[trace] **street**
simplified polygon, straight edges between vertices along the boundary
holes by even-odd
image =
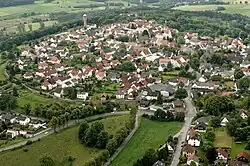
[[[61,129],[57,128],[57,132],[62,130],[68,127],[70,127],[76,125],[78,123],[80,123],[85,120],[88,121],[94,120],[99,118],[104,117],[110,116],[117,115],[129,114],[129,111],[124,111],[122,112],[105,113],[104,114],[96,115],[88,117],[83,119],[79,119],[79,122],[77,122],[74,120],[69,121],[68,123],[69,124],[64,127],[63,129],[63,127],[59,128]],[[30,138],[25,141],[15,144],[2,148],[0,148],[0,152],[13,149],[14,148],[16,148],[26,144],[27,141],[30,140],[35,141],[41,138],[49,135],[54,133],[54,130],[50,128],[49,128],[45,131],[47,132],[43,132],[38,134],[33,137]]]
[[[192,103],[192,101],[190,93],[190,89],[187,89],[188,95],[189,96],[185,99],[184,100],[186,106],[187,112],[185,118],[185,124],[184,122],[183,127],[180,132],[178,142],[171,165],[172,166],[177,166],[179,162],[179,160],[181,153],[182,148],[181,145],[183,141],[185,141],[187,133],[191,125],[193,119],[196,115],[196,110]]]

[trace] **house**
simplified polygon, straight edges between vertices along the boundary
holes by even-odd
[[[244,120],[248,118],[248,114],[246,110],[242,109],[240,111],[240,117]]]
[[[173,102],[173,107],[176,108],[185,108],[185,105],[183,101],[178,99],[174,101]]]
[[[229,157],[228,153],[224,150],[221,148],[217,148],[219,149],[216,149],[217,154],[217,158],[215,159],[222,161],[223,162],[227,162],[227,161]]]
[[[106,101],[109,96],[107,95],[109,94],[103,93],[101,96],[101,101]]]
[[[60,60],[56,57],[55,56],[51,58],[47,61],[50,63],[55,64],[59,64],[60,62]]]
[[[165,146],[167,146],[169,154],[173,154],[174,153],[174,149],[173,148],[169,143],[166,143],[162,145],[158,150],[159,151],[165,148],[167,147]]]
[[[196,124],[203,123],[207,125],[208,125],[209,121],[209,117],[201,117],[196,120]]]
[[[192,128],[190,128],[189,133],[188,131],[187,138],[188,144],[192,146],[199,147],[200,146],[200,142],[198,133]]]
[[[120,90],[116,92],[116,99],[124,99],[125,98],[125,94],[124,90]]]
[[[59,98],[61,98],[63,95],[63,88],[59,87],[57,88],[56,88],[54,92],[54,96],[55,96]]]
[[[48,81],[44,81],[41,86],[41,89],[44,90],[49,90],[53,89],[53,88],[52,84]]]
[[[33,78],[33,74],[30,72],[26,72],[23,76],[24,79],[32,79]]]
[[[192,85],[192,89],[205,89],[214,90],[215,89],[215,85],[213,83],[207,82],[201,83],[203,82],[196,82]]]
[[[46,128],[48,128],[46,126],[46,122],[41,120],[35,119],[31,119],[30,124],[29,122],[29,127],[34,128],[32,129]]]
[[[10,121],[12,124],[17,123],[24,126],[28,124],[30,122],[30,118],[22,116],[18,116],[10,120]]]
[[[185,157],[195,154],[195,148],[192,146],[188,144],[187,144],[183,147],[182,152],[183,156],[187,156]]]
[[[45,62],[42,62],[38,64],[38,69],[40,69],[45,70],[48,66],[49,65]]]
[[[2,114],[0,117],[1,121],[8,123],[12,120],[11,119],[15,118],[15,116],[13,114],[9,113],[4,113],[6,114]]]
[[[107,79],[113,82],[120,82],[121,81],[121,77],[120,73],[116,72],[110,72],[109,74],[108,72]]]
[[[227,126],[225,125],[230,121],[225,117],[224,117],[221,122],[220,125],[223,127]]]
[[[200,132],[206,132],[206,131],[208,124],[203,123],[205,122],[201,122],[197,124],[196,123],[195,128],[194,126],[195,131]]]
[[[13,138],[19,135],[21,135],[25,136],[27,133],[27,131],[25,131],[19,130],[21,131],[13,130],[7,130],[6,133],[7,137],[8,135],[12,138]]]
[[[165,162],[164,164],[163,162],[158,160],[158,161],[153,164],[153,166],[165,166]]]
[[[96,75],[97,80],[102,80],[106,77],[106,73],[101,71],[97,71],[95,77]]]
[[[203,76],[202,76],[197,80],[200,82],[204,83],[208,80]]]
[[[187,165],[191,165],[191,163],[195,163],[196,165],[197,166],[199,165],[198,161],[198,157],[194,154],[190,155],[189,155],[187,159]]]
[[[140,104],[139,109],[143,110],[147,110],[150,105],[150,101],[146,100],[140,100]]]
[[[89,95],[89,93],[85,92],[78,92],[77,95],[77,99],[81,99],[85,101],[86,101]]]
[[[143,99],[151,101],[152,100],[157,100],[158,93],[151,90],[152,89],[146,88],[144,89],[142,89],[140,97],[142,98],[140,99],[142,99],[145,100]]]
[[[249,161],[249,154],[246,152],[240,152],[237,156],[237,160],[240,161],[242,161],[244,163],[248,163]]]
[[[174,94],[175,90],[174,92],[174,87],[172,85],[168,84],[153,84],[148,87],[154,92],[158,92],[164,97],[168,97]]]
[[[228,162],[228,166],[243,166],[242,162],[241,161],[233,160],[229,160]]]
[[[178,86],[189,86],[189,80],[185,78],[173,77],[175,78],[172,78],[168,79],[168,83],[173,86],[175,87]]]

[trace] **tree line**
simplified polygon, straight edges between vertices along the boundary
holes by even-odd
[[[107,161],[110,156],[112,156],[132,130],[134,127],[136,115],[136,110],[132,109],[130,112],[130,116],[129,121],[124,125],[126,126],[119,128],[121,129],[115,133],[117,134],[111,135],[110,135],[106,132],[103,129],[103,124],[102,124],[98,122],[95,123],[90,126],[85,122],[82,123],[79,129],[79,138],[81,141],[85,146],[96,147],[102,149],[104,149],[100,154],[91,160],[86,163],[85,166],[101,166]]]
[[[0,7],[4,7],[15,6],[21,5],[34,4],[34,1],[36,0],[0,0]]]

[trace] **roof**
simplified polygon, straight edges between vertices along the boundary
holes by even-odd
[[[166,63],[170,62],[170,59],[166,58],[163,58],[159,59],[159,62],[162,63]]]
[[[189,153],[195,153],[195,148],[192,146],[188,144],[185,146],[184,145],[183,151]]]
[[[183,101],[178,99],[179,100],[176,100],[172,103],[176,106],[182,107],[184,104],[184,102]]]
[[[188,133],[189,137],[189,139],[197,139],[198,137],[198,135],[196,131],[192,128],[191,127]]]
[[[27,118],[23,116],[18,116],[17,115],[16,120],[21,121],[23,121]]]
[[[174,87],[172,85],[166,84],[154,84],[148,87],[153,91],[166,91],[172,94],[174,93]]]
[[[54,92],[57,93],[61,93],[63,89],[59,87],[57,88],[56,88]]]
[[[237,159],[242,158],[246,158],[244,159],[249,160],[249,154],[246,152],[241,152],[237,155]]]
[[[50,84],[48,81],[44,81],[42,84],[42,86],[48,87]]]
[[[228,165],[229,166],[242,166],[242,162],[241,161],[233,160],[229,160]]]
[[[203,123],[207,124],[209,121],[209,117],[201,117],[196,120],[198,123]]]
[[[165,163],[162,162],[158,160],[158,161],[153,164],[153,166],[165,166]]]
[[[221,148],[217,148],[219,149],[216,149],[216,152],[222,155],[223,157],[228,158],[228,153],[222,149]]]
[[[100,77],[104,77],[105,76],[105,72],[96,72],[96,76]]]

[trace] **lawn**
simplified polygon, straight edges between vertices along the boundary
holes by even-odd
[[[163,72],[162,74],[162,78],[164,81],[168,81],[168,79],[173,78],[178,76],[179,72],[178,70],[174,70],[174,71],[167,72]]]
[[[231,14],[236,13],[244,15],[250,16],[250,4],[246,5],[247,4],[232,4],[228,5],[190,5],[180,6],[173,9],[177,9],[187,11],[199,11],[212,10],[216,10],[218,6],[222,6],[226,8],[225,9],[227,10],[221,11],[225,13],[229,13]]]
[[[232,138],[228,135],[225,128],[219,128],[217,129],[216,129],[215,133],[215,137],[214,146],[216,147],[231,148],[232,146],[232,142],[233,142]]]
[[[41,139],[41,141],[39,141],[23,148],[12,151],[8,151],[6,152],[0,153],[0,163],[4,163],[5,166],[15,166],[18,162],[18,166],[39,166],[39,160],[41,156],[47,154],[57,161],[62,162],[66,157],[71,156],[77,159],[73,162],[73,166],[77,166],[84,165],[85,162],[97,155],[100,150],[93,148],[87,148],[80,144],[78,137],[78,127],[74,127],[65,130],[57,134],[50,135]],[[108,133],[114,134],[120,127],[124,126],[126,122],[129,118],[129,115],[124,115],[120,116],[115,116],[100,120],[104,123],[105,129]],[[24,153],[23,149],[28,149],[28,151]]]
[[[152,148],[156,149],[160,146],[159,145],[163,144],[168,136],[176,134],[181,128],[181,123],[175,122],[164,122],[150,121],[152,120],[142,118],[138,130],[130,141],[122,151],[112,163],[111,166],[131,166],[138,159],[143,156],[145,152],[148,148]]]
[[[7,65],[7,62],[0,65],[0,80],[5,80],[6,78],[4,74],[6,63]]]
[[[230,154],[231,158],[235,159],[234,158],[238,155],[237,154],[242,151],[246,151],[246,152],[250,153],[250,151],[244,150],[246,145],[246,143],[245,142],[241,143],[240,141],[240,143],[236,143],[227,133],[225,128],[218,128],[217,130],[216,128],[215,134],[216,138],[215,136],[214,146],[216,147],[227,148],[231,148],[231,152]]]
[[[33,109],[36,105],[41,104],[50,104],[60,101],[52,98],[47,98],[41,95],[35,93],[29,92],[31,91],[19,90],[18,93],[19,93],[19,97],[17,99],[17,104],[19,108],[25,106],[26,104],[30,104]]]

